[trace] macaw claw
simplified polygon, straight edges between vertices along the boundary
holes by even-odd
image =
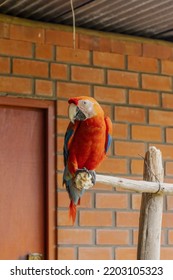
[[[88,170],[88,169],[84,167],[85,168],[79,169],[77,170],[75,175],[77,176],[79,173],[85,172],[89,175],[87,176],[91,176],[91,180],[94,186],[96,182],[96,172],[93,170]]]

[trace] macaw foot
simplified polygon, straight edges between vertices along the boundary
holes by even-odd
[[[76,171],[76,175],[80,173],[85,172],[89,175],[87,176],[91,176],[91,180],[94,186],[96,182],[96,172],[93,170],[88,170],[88,169],[84,167],[85,168],[79,169]]]
[[[80,190],[84,189],[88,189],[92,187],[95,183],[96,181],[96,175],[95,171],[91,170],[89,170],[84,167],[85,168],[79,169],[77,170],[75,176],[75,180],[76,188]]]

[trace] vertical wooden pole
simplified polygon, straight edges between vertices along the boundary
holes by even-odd
[[[163,199],[163,195],[157,194],[159,193],[154,194],[148,193],[142,193],[142,199],[140,212],[139,229],[138,241],[137,260],[156,260],[160,259],[160,248],[161,226],[162,221]],[[159,190],[159,182],[163,182],[164,172],[162,164],[162,157],[161,152],[154,147],[150,147],[148,152],[146,154],[144,162],[144,180],[149,181],[154,181],[158,182],[158,192]]]

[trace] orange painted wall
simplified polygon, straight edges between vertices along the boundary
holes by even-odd
[[[67,194],[62,186],[63,158],[62,154],[64,134],[68,123],[67,112],[67,101],[69,97],[79,95],[94,96],[103,107],[106,114],[110,116],[113,122],[113,142],[107,158],[97,171],[106,174],[136,179],[142,179],[143,162],[139,155],[144,155],[150,145],[154,145],[162,151],[166,182],[173,182],[173,52],[173,44],[164,42],[91,31],[89,30],[77,29],[76,38],[76,49],[73,49],[73,43],[72,28],[17,19],[10,17],[0,16],[0,95],[43,99],[55,100],[57,108],[56,152],[57,156],[57,229],[58,245],[57,259],[135,259],[138,231],[138,224],[140,204],[140,195],[119,190],[115,191],[111,188],[98,184],[90,191],[85,194],[78,210],[76,222],[73,227],[68,218],[68,208],[69,202]],[[161,259],[173,259],[173,196],[165,196],[161,247]]]

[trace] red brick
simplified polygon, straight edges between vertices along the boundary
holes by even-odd
[[[63,171],[64,169],[64,160],[63,155],[58,155],[57,158],[57,168],[55,168],[59,170],[57,171]]]
[[[168,247],[161,247],[160,259],[163,260],[172,260],[173,258],[173,248],[171,247],[172,248]]]
[[[167,200],[167,204],[166,202],[167,208],[168,212],[170,209],[172,212],[173,208],[173,196],[169,195],[168,194],[166,198]]]
[[[6,74],[4,73],[10,73],[10,59],[5,57],[0,57],[0,73]]]
[[[44,62],[36,61],[32,60],[18,59],[14,59],[13,62],[13,73],[16,74],[29,76],[42,77],[48,77],[48,64]]]
[[[172,86],[171,79],[170,77],[161,76],[151,75],[143,74],[142,77],[142,88],[146,89],[159,90],[171,91],[172,90]]]
[[[93,207],[94,202],[93,201],[93,194],[92,189],[90,193],[90,191],[85,192],[85,193],[82,197],[80,202],[80,206],[79,204],[78,209],[83,208],[88,208],[88,209]]]
[[[82,96],[80,95],[89,96],[90,94],[90,87],[89,85],[85,85],[73,83],[68,83],[58,82],[57,85],[57,96],[60,97],[66,98],[68,99],[75,96]]]
[[[173,213],[163,213],[162,226],[164,228],[169,228],[173,227],[173,221],[172,216],[173,218]]]
[[[168,233],[168,244],[173,245],[173,230],[169,230]]]
[[[62,134],[60,133],[64,134],[66,131],[67,127],[69,123],[69,120],[67,119],[58,118],[57,125],[57,133]]]
[[[109,116],[112,120],[112,106],[110,105],[101,104],[101,106],[104,112],[105,116]]]
[[[172,160],[173,158],[173,147],[172,145],[156,144],[153,143],[152,146],[154,145],[156,148],[161,150],[162,154],[164,160]]]
[[[139,212],[117,212],[116,215],[116,226],[119,227],[138,227],[139,225]]]
[[[137,245],[138,243],[138,230],[133,230],[133,245]]]
[[[137,140],[150,141],[161,141],[162,139],[162,132],[160,127],[149,126],[133,125],[132,128],[132,139]]]
[[[160,105],[159,94],[154,92],[142,91],[133,90],[129,90],[129,103],[132,104],[148,106],[153,107],[158,106]]]
[[[137,210],[139,210],[141,205],[141,199],[142,195],[140,194],[132,194],[132,209]]]
[[[122,121],[136,123],[144,123],[145,121],[145,110],[141,108],[131,107],[122,107],[119,106],[115,107],[115,120],[118,121]]]
[[[123,174],[127,172],[127,167],[126,163],[127,164],[125,159],[110,158],[106,158],[97,169],[98,172],[102,173],[119,174]]]
[[[0,22],[0,38],[9,38],[9,35],[10,25],[7,23]]]
[[[126,139],[128,135],[128,125],[126,124],[117,123],[113,123],[113,138],[122,139]]]
[[[57,79],[66,80],[68,75],[68,69],[66,65],[62,64],[60,64],[52,63],[51,66],[51,73],[50,71],[51,75],[50,73],[52,79]]]
[[[115,142],[114,146],[115,154],[121,156],[140,157],[138,156],[140,155],[144,155],[145,151],[145,145],[144,143],[130,142]]]
[[[111,50],[111,40],[107,39],[109,38],[102,37],[98,37],[90,35],[83,34],[79,34],[79,48],[82,49],[92,50],[106,52],[110,52]]]
[[[88,247],[79,247],[79,259],[82,260],[112,260],[112,248],[108,247],[90,247],[86,246]]]
[[[168,94],[164,93],[162,95],[162,104],[163,108],[168,108],[173,109],[173,98],[172,94]]]
[[[63,100],[57,100],[57,115],[59,116],[63,116],[67,117],[68,115],[68,102]]]
[[[170,125],[170,126],[172,125],[173,113],[172,111],[168,111],[154,110],[150,110],[149,113],[149,122],[150,124],[163,125],[167,126]]]
[[[56,175],[57,189],[63,191],[65,190],[65,186],[63,184],[63,173],[58,173],[57,171]]]
[[[111,51],[116,53],[123,54],[139,56],[143,55],[142,54],[142,44],[140,43],[127,41],[123,41],[112,39],[111,42]]]
[[[123,69],[125,65],[124,58],[124,56],[118,54],[105,52],[94,52],[93,55],[93,61],[94,65],[105,67],[114,68],[118,68]]]
[[[142,176],[143,174],[143,160],[132,160],[131,163],[131,174],[137,174]]]
[[[97,244],[112,245],[128,245],[129,241],[129,231],[127,230],[113,230],[115,229],[108,230],[100,229],[98,230],[97,231],[97,237],[96,242]]]
[[[107,212],[109,211],[93,211],[89,210],[91,211],[80,211],[80,226],[102,226],[106,227],[108,226],[112,226],[112,215],[111,211]]]
[[[173,162],[166,162],[166,166],[165,171],[166,175],[171,176],[173,176]]]
[[[58,209],[57,214],[57,226],[72,226],[73,224],[73,223],[69,216],[69,211],[67,210],[62,210]]]
[[[57,171],[56,175],[56,179],[57,187],[58,190],[64,191],[65,187],[65,185],[64,187],[62,181],[63,183],[63,173],[58,173]],[[58,163],[57,164],[58,166]]]
[[[61,244],[70,244],[68,245],[77,244],[92,244],[92,237],[93,235],[92,230],[86,229],[75,228],[73,229],[65,229],[67,228],[61,229],[59,227],[58,232],[58,243]]]
[[[0,77],[0,91],[3,92],[11,93],[22,94],[31,94],[32,92],[32,82],[31,80],[26,78],[8,77]]]
[[[100,193],[96,194],[96,208],[106,208],[119,209],[128,208],[128,198],[126,194],[122,194],[110,193],[111,194],[105,193]]]
[[[164,182],[167,183],[171,183],[172,185],[173,181],[173,178],[171,177],[172,178],[168,177],[165,177]]]
[[[56,30],[46,29],[46,31],[45,40],[47,44],[57,45],[60,46],[73,47],[73,33],[71,32],[62,31],[60,30]],[[78,34],[76,34],[76,48],[78,45]]]
[[[126,101],[126,93],[124,89],[110,87],[106,87],[96,86],[94,88],[94,98],[99,101],[109,102],[114,103],[125,103]]]
[[[161,245],[164,245],[168,243],[167,240],[167,229],[163,229],[162,231],[161,229]]]
[[[54,59],[53,58],[53,47],[50,45],[40,44],[36,44],[35,51],[35,57],[39,59],[50,60]]]
[[[126,247],[122,248],[116,248],[115,251],[115,255],[117,260],[136,260],[137,256],[137,248],[135,247],[130,247],[132,248]]]
[[[89,51],[85,50],[70,48],[61,47],[57,47],[56,55],[56,59],[57,61],[61,61],[70,63],[83,64],[89,64],[90,62],[90,55]]]
[[[169,46],[156,44],[151,44],[153,43],[145,44],[144,42],[143,47],[143,56],[150,57],[158,58],[163,59],[169,59],[173,57],[173,48]]]
[[[56,145],[57,143],[56,149],[58,153],[62,153],[64,145],[64,136],[58,136],[56,139]]]
[[[145,72],[155,73],[158,72],[158,63],[156,59],[152,58],[141,57],[133,56],[129,56],[128,59],[128,68],[129,70]]]
[[[60,260],[75,260],[76,258],[75,248],[67,247],[58,247],[57,255],[57,259]]]
[[[53,95],[53,86],[51,81],[45,80],[36,80],[35,88],[36,92],[36,95],[51,96]]]
[[[66,190],[58,192],[57,199],[57,204],[59,208],[68,208],[70,204],[70,200],[68,194]],[[80,206],[78,206],[78,209],[83,208],[92,208],[93,202],[93,193],[89,191],[87,191],[82,197],[80,202]],[[65,187],[64,188],[65,190]]]
[[[173,61],[166,60],[162,60],[161,63],[161,72],[164,74],[173,75]]]
[[[94,41],[95,37],[90,36],[83,34],[79,34],[79,48],[82,49],[93,50],[94,48],[94,43],[95,43]]]
[[[166,128],[166,142],[171,143],[173,142],[173,128]]]
[[[13,39],[21,41],[27,41],[39,43],[44,43],[45,37],[44,30],[43,28],[39,28],[35,26],[33,27],[18,25],[12,25],[11,23],[10,28],[10,38]]]
[[[92,83],[95,83],[100,84],[104,82],[104,73],[102,69],[100,69],[88,67],[72,66],[72,80],[77,81]]]
[[[56,144],[57,142],[57,147],[56,145],[57,151],[58,153],[62,153],[64,144],[64,136],[59,136],[55,139],[57,140]]]
[[[68,194],[64,186],[64,191],[59,191],[57,194],[57,204],[58,208],[68,208],[70,203]]]
[[[94,50],[97,50],[101,52],[111,52],[111,38],[105,37],[100,37],[97,39],[98,43],[98,47],[94,48]]]
[[[137,88],[138,86],[138,75],[137,73],[133,73],[122,71],[120,71],[108,70],[108,84],[113,85],[127,87]]]
[[[32,44],[29,42],[23,42],[19,41],[11,40],[10,41],[6,39],[0,39],[0,53],[3,54],[11,56],[29,57],[32,57]]]

